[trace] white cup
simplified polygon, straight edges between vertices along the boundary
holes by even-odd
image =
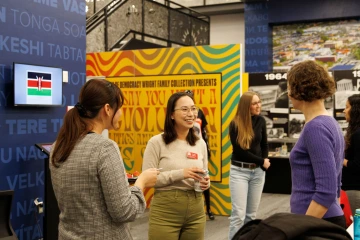
[[[203,191],[200,186],[200,181],[198,180],[194,180],[194,190],[197,192],[203,192]],[[203,170],[206,172],[202,173],[197,173],[198,175],[202,177],[206,177],[208,174],[208,170]]]

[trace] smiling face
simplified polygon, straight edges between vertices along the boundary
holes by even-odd
[[[195,105],[193,100],[188,96],[184,96],[180,98],[179,98],[175,104],[174,110],[171,116],[171,119],[173,119],[176,131],[181,130],[181,131],[186,130],[188,130],[193,127],[195,120],[197,117],[197,112],[190,111]],[[184,110],[187,109],[187,111]]]
[[[261,111],[261,102],[260,98],[256,95],[254,95],[251,102],[250,107],[250,113],[252,116],[255,115],[259,115]]]
[[[345,113],[345,118],[348,123],[350,120],[350,116],[351,106],[348,100],[346,103],[346,107],[343,112]]]

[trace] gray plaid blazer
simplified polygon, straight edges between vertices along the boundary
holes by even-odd
[[[53,187],[60,211],[59,234],[59,239],[118,239],[125,240],[132,239],[128,223],[135,220],[136,216],[143,213],[146,208],[146,203],[142,191],[137,187],[129,187],[122,159],[117,144],[113,141],[95,133],[88,134],[76,144],[68,159],[57,168],[50,163],[51,177]],[[52,158],[52,149],[49,157]]]

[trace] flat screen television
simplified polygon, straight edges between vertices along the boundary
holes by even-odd
[[[56,67],[45,66],[28,64],[20,63],[13,63],[14,79],[14,106],[61,106],[62,104],[63,89],[62,87],[63,77],[62,68]]]

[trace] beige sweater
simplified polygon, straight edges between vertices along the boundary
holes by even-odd
[[[142,169],[145,170],[149,168],[162,168],[161,172],[158,177],[155,187],[156,190],[170,190],[174,189],[189,190],[193,190],[194,186],[194,180],[189,178],[184,180],[183,168],[196,167],[208,170],[208,160],[206,144],[203,139],[198,140],[195,146],[189,145],[186,141],[178,139],[167,145],[163,142],[162,134],[158,134],[150,139],[146,147],[143,158],[143,165]],[[191,159],[187,157],[187,152],[195,153],[198,155],[198,159]]]

